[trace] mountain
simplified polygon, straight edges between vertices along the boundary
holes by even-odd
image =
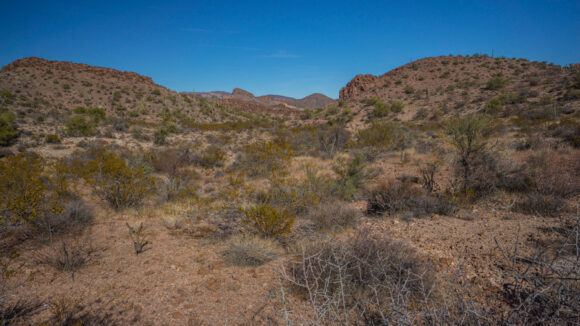
[[[184,93],[193,96],[208,99],[222,100],[227,99],[233,99],[271,108],[302,109],[313,109],[329,105],[336,101],[320,93],[315,93],[300,99],[279,95],[266,95],[257,97],[249,92],[239,88],[236,88],[230,93],[222,91],[202,92],[186,92]]]

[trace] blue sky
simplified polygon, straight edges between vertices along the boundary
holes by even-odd
[[[211,0],[178,2],[118,1],[63,1],[53,4],[48,1],[4,1],[0,13],[0,66],[29,55],[55,60],[72,61],[136,72],[152,77],[155,82],[177,91],[231,90],[238,86],[257,95],[276,94],[301,97],[317,91],[336,98],[341,87],[358,73],[382,74],[413,59],[431,56],[453,54],[491,53],[492,48],[496,56],[514,57],[565,64],[580,62],[580,1],[315,1],[227,1]]]

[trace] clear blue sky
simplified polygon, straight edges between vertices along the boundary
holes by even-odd
[[[231,90],[238,86],[259,95],[271,93],[299,97],[318,91],[336,99],[339,90],[355,75],[361,73],[381,74],[413,59],[436,55],[490,53],[493,49],[496,56],[519,57],[562,64],[580,62],[580,1],[343,1],[225,1],[213,0],[174,2],[122,1],[41,1],[3,1],[0,12],[0,66],[29,55],[50,59],[78,62],[136,72],[152,77],[155,82],[177,91]]]

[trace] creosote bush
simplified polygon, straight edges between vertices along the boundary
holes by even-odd
[[[282,140],[274,140],[276,141],[262,142],[257,142],[246,146],[240,154],[235,162],[234,166],[241,169],[246,172],[251,176],[257,176],[266,177],[272,174],[284,173],[287,165],[289,161],[294,155],[288,143]]]
[[[111,207],[117,210],[122,208],[139,206],[145,198],[152,194],[155,188],[155,181],[152,177],[145,175],[142,167],[136,168],[130,167],[124,159],[118,156],[113,152],[105,147],[97,147],[84,154],[87,157],[76,161],[77,169],[85,180],[93,189],[94,193],[102,199],[108,202]]]
[[[77,137],[82,136],[92,136],[96,133],[94,123],[89,120],[88,121],[84,115],[73,115],[65,124],[66,130],[69,135]]]
[[[0,110],[0,146],[8,146],[14,143],[19,134],[19,132],[15,124],[14,119],[14,115],[10,111],[6,111]]]
[[[44,178],[43,174],[45,166],[45,161],[37,155],[24,153],[20,153],[0,160],[0,202],[0,224],[22,224],[20,223],[32,224],[38,219],[43,218],[47,215],[58,214],[63,210],[59,198],[55,192],[51,190],[51,185],[49,179]]]
[[[244,215],[241,221],[253,231],[265,237],[271,237],[284,236],[289,234],[294,223],[295,218],[292,212],[284,208],[278,207],[268,204],[260,204],[241,209]]]

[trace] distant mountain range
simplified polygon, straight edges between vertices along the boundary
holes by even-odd
[[[235,88],[231,93],[223,91],[199,92],[185,92],[185,94],[199,98],[223,100],[233,100],[252,103],[268,107],[277,107],[281,106],[292,109],[292,108],[301,109],[312,109],[328,105],[336,101],[331,98],[319,93],[312,94],[300,99],[279,95],[266,95],[257,97],[249,92],[239,88]]]

